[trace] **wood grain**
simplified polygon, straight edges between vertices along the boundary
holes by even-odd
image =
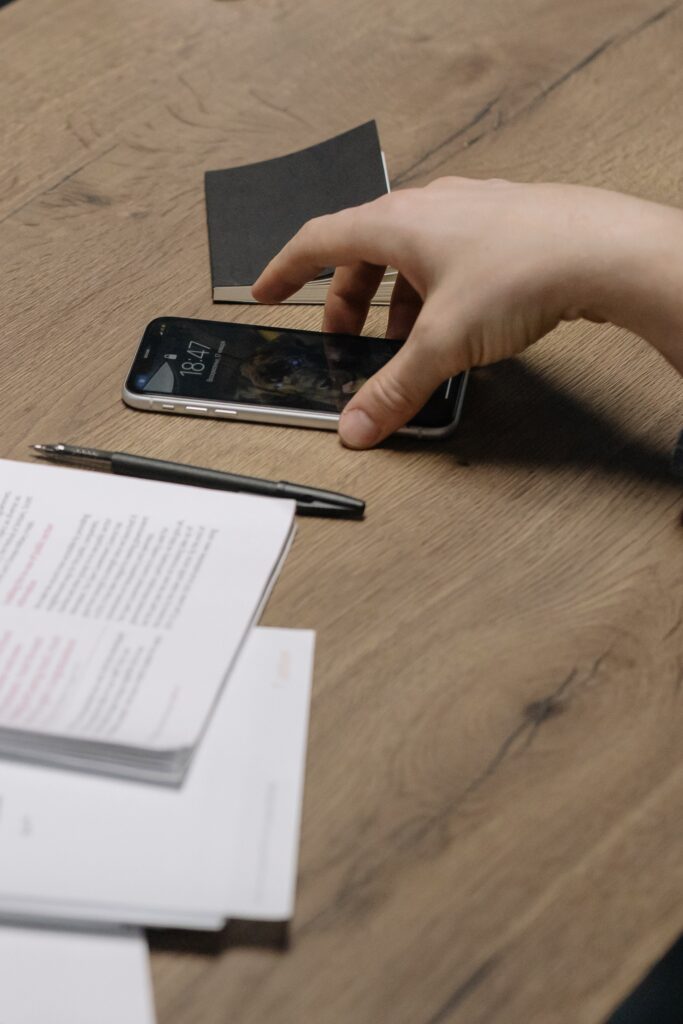
[[[364,524],[304,521],[264,621],[317,629],[318,638],[297,909],[287,953],[231,945],[211,955],[195,946],[154,952],[153,971],[160,1024],[347,1024],[475,1024],[502,1020],[530,1024],[598,1024],[683,927],[683,843],[681,491],[669,473],[669,453],[683,420],[680,381],[644,344],[606,325],[566,325],[524,357],[476,374],[461,429],[451,442],[430,446],[397,440],[370,454],[344,451],[329,434],[138,414],[121,406],[120,385],[143,325],[160,313],[315,327],[321,311],[211,305],[202,187],[202,170],[277,155],[376,116],[394,181],[418,185],[440,174],[571,180],[614,187],[682,205],[683,3],[657,0],[481,0],[374,0],[239,0],[235,2],[18,0],[0,11],[0,220],[3,377],[2,456],[24,458],[30,441],[79,441],[314,483],[365,496],[370,511]],[[384,314],[375,311],[367,331],[381,331]]]

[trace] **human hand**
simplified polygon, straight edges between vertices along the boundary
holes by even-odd
[[[372,447],[411,419],[445,379],[467,369],[517,354],[563,321],[580,317],[630,326],[647,336],[637,302],[643,275],[642,241],[679,212],[619,193],[563,184],[531,184],[446,178],[422,188],[399,191],[362,206],[309,221],[269,264],[252,288],[256,300],[279,303],[329,265],[337,267],[326,301],[323,330],[359,334],[386,265],[395,267],[399,273],[390,304],[387,337],[408,338],[401,351],[362,387],[342,412],[339,430],[343,442],[352,448]]]

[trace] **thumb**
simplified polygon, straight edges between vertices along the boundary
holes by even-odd
[[[436,389],[450,374],[442,372],[443,359],[434,358],[440,347],[432,326],[428,333],[424,309],[405,344],[388,363],[368,380],[343,410],[340,420],[339,433],[342,441],[346,446],[357,449],[370,448],[407,423],[426,403]]]

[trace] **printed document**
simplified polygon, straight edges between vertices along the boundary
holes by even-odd
[[[0,913],[35,920],[107,921],[130,924],[219,929],[228,917],[277,921],[288,920],[293,913],[314,639],[310,630],[253,629],[218,703],[182,788],[176,789],[0,761]]]
[[[287,501],[70,469],[0,460],[0,755],[174,783],[180,781],[240,645],[270,589],[291,541],[295,504]]]

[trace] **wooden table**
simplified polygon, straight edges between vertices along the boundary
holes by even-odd
[[[144,324],[160,313],[316,327],[321,310],[220,307],[211,303],[201,172],[290,151],[376,116],[394,183],[416,186],[442,174],[587,181],[682,203],[683,3],[660,0],[420,0],[116,0],[17,0],[0,10],[2,456],[24,459],[30,441],[78,441],[304,481],[365,496],[370,511],[364,523],[304,521],[264,621],[318,632],[297,908],[287,953],[230,945],[216,956],[188,950],[154,952],[153,975],[160,1024],[446,1024],[599,1022],[674,939],[683,925],[683,745],[683,621],[681,491],[668,472],[668,456],[683,420],[680,380],[646,345],[608,326],[568,325],[523,357],[475,375],[458,437],[445,444],[392,443],[368,454],[344,451],[329,434],[138,414],[119,402],[120,384]],[[374,312],[367,330],[382,330],[383,313]]]

